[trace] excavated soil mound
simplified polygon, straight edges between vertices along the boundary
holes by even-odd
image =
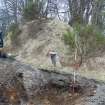
[[[16,42],[19,42],[19,45],[13,45],[9,37],[10,36],[7,36],[6,45],[7,48],[11,48],[10,51],[11,53],[11,51],[18,56],[15,58],[19,60],[22,62],[27,63],[33,65],[34,65],[34,67],[46,69],[45,68],[53,67],[52,66],[51,62],[50,57],[47,56],[47,54],[49,50],[53,50],[57,52],[60,57],[63,57],[65,54],[65,56],[67,59],[66,54],[68,53],[67,46],[65,46],[63,38],[64,33],[68,30],[72,30],[72,28],[67,24],[58,20],[54,20],[48,19],[50,20],[43,19],[39,20],[35,20],[27,23],[23,26],[21,27],[21,31],[22,31],[20,35],[19,34],[16,40],[15,38]],[[60,62],[59,64],[59,59],[58,57],[57,66],[60,67],[61,67]]]
[[[29,104],[35,103],[32,105],[78,105],[73,103],[76,103],[76,101],[79,103],[85,102],[86,99],[88,101],[85,103],[89,103],[90,100],[86,97],[94,96],[92,99],[101,97],[101,99],[99,99],[99,102],[103,100],[105,94],[104,89],[105,91],[105,87],[104,83],[103,86],[97,82],[93,80],[89,80],[85,78],[78,76],[76,77],[77,83],[80,85],[75,85],[75,90],[72,94],[72,88],[71,88],[73,77],[73,75],[63,74],[62,74],[55,72],[44,71],[39,69],[40,70],[31,67],[28,65],[20,63],[22,62],[15,61],[8,59],[0,59],[0,105],[12,105],[10,104],[17,105],[26,105],[28,102]],[[83,98],[84,99],[80,102],[78,101],[82,99],[80,98]],[[97,86],[98,84],[100,87],[97,89]],[[96,88],[97,90],[97,91],[95,93]],[[91,104],[86,104],[89,105]],[[93,104],[96,105],[98,104]]]

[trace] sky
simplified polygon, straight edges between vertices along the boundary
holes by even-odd
[[[4,7],[3,6],[1,2],[3,0],[0,0],[0,8]]]

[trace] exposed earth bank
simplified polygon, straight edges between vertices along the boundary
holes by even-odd
[[[83,77],[77,76],[76,79],[77,84],[79,84],[78,89],[77,87],[74,93],[72,93],[72,88],[70,87],[72,84],[73,76],[68,74],[63,74],[55,72],[44,71],[39,69],[33,68],[28,65],[20,63],[21,62],[11,60],[9,59],[0,59],[0,90],[2,94],[0,94],[0,105],[11,105],[8,103],[15,103],[14,105],[24,105],[27,103],[35,103],[31,105],[104,105],[105,103],[104,101],[105,97],[105,84],[101,82],[98,82],[94,80],[90,80]],[[14,98],[11,99],[10,96],[11,96],[13,92],[16,94]],[[10,91],[11,89],[16,91]],[[15,104],[17,103],[18,101],[18,104]]]

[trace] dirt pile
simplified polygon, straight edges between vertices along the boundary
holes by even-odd
[[[46,56],[49,50],[54,50],[58,53],[60,57],[62,57],[68,53],[67,46],[65,46],[63,39],[62,41],[63,35],[67,29],[70,30],[72,29],[69,25],[58,20],[49,20],[43,19],[39,20],[35,20],[27,23],[22,27],[21,26],[22,33],[19,35],[18,36],[17,40],[20,44],[15,46],[11,44],[11,42],[8,35],[6,43],[7,48],[9,46],[12,52],[18,56],[16,58],[22,62],[24,62],[36,66],[34,67],[43,68],[47,68],[52,66],[50,59]],[[58,65],[59,68],[61,66],[58,61],[57,65]]]

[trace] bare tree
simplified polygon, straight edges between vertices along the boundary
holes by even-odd
[[[90,4],[91,0],[68,0],[69,4],[70,14],[71,18],[70,16],[70,24],[72,24],[76,22],[83,23],[88,22],[89,14]],[[88,15],[88,17],[87,19],[86,15]],[[85,16],[84,16],[84,15],[85,15]]]
[[[57,2],[57,0],[48,0],[46,10],[45,12],[46,18],[49,14],[50,16],[51,17],[56,17],[58,13]]]
[[[102,25],[102,18],[103,20],[102,12],[105,6],[104,0],[68,0],[69,4],[70,16],[70,20],[69,22],[71,25],[75,23],[88,24],[89,22],[90,20],[92,24],[98,25]],[[90,18],[91,16],[91,20]]]
[[[18,9],[17,11],[18,6],[17,3],[18,5],[17,0],[5,0],[4,3],[9,15],[14,17],[14,22],[17,23],[17,13]]]
[[[93,7],[92,10],[92,23],[95,25],[97,25],[101,27],[103,23],[103,16],[102,11],[104,10],[105,6],[104,0],[96,0],[98,1],[94,0],[92,6]]]

